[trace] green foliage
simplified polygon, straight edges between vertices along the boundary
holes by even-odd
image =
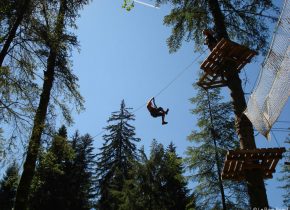
[[[46,124],[49,119],[49,114],[54,115],[55,105],[58,105],[67,123],[72,124],[72,118],[69,111],[74,108],[78,111],[82,110],[84,101],[78,90],[78,78],[72,73],[71,56],[72,49],[78,46],[77,39],[73,32],[76,26],[75,23],[80,11],[84,5],[88,4],[89,0],[74,0],[72,1],[64,0],[58,1],[40,1],[36,13],[32,18],[33,25],[29,25],[29,31],[28,35],[32,43],[33,49],[27,55],[33,55],[37,61],[38,69],[43,75],[42,77],[43,85],[37,101],[37,109],[33,118],[33,124],[27,153],[21,180],[19,184],[15,205],[16,210],[26,209],[28,192],[34,175],[36,163],[41,142],[41,136]]]
[[[75,157],[72,163],[68,164],[67,167],[68,185],[67,200],[69,201],[70,205],[69,209],[74,210],[88,210],[92,209],[95,203],[96,195],[96,177],[95,173],[96,169],[96,162],[95,158],[96,156],[93,152],[94,149],[93,144],[93,138],[88,134],[81,136],[76,132],[73,137],[71,144],[75,152]]]
[[[194,189],[194,193],[196,196],[196,201],[197,209],[221,209],[221,194],[218,181],[217,162],[215,155],[215,148],[211,131],[212,126],[214,128],[218,154],[219,154],[219,163],[223,163],[225,156],[227,150],[238,148],[238,141],[235,133],[234,120],[231,114],[232,110],[232,106],[227,102],[223,102],[223,99],[220,95],[220,89],[215,89],[209,92],[210,102],[213,121],[213,125],[211,124],[206,91],[198,87],[198,95],[190,100],[196,106],[192,111],[192,113],[198,116],[198,120],[197,125],[199,129],[193,131],[188,138],[195,145],[187,148],[187,156],[185,160],[190,171],[192,171],[191,179],[197,183],[196,187]],[[225,190],[226,200],[226,206],[236,209],[244,209],[248,208],[248,201],[245,183],[233,183],[229,181],[223,181],[223,185]]]
[[[80,136],[76,131],[71,142],[66,139],[67,135],[66,127],[62,126],[59,130],[58,135],[55,136],[47,152],[44,152],[40,159],[37,169],[36,175],[33,181],[33,191],[30,200],[30,209],[58,209],[81,210],[90,210],[93,206],[93,201],[95,198],[94,174],[95,170],[95,157],[93,153],[92,138],[88,135]]]
[[[259,1],[245,0],[247,1],[233,0],[223,0],[218,2],[221,8],[225,21],[227,32],[232,40],[247,46],[259,52],[265,53],[268,39],[268,26],[267,21],[277,21],[276,13],[278,10],[273,4],[272,0]],[[210,28],[215,29],[214,21],[212,12],[209,6],[209,0],[156,0],[157,5],[162,4],[169,3],[173,5],[173,8],[170,13],[164,19],[164,24],[172,27],[172,31],[171,35],[167,40],[168,47],[170,52],[176,52],[181,46],[184,40],[189,42],[193,40],[195,43],[195,50],[201,50],[204,40],[202,33],[203,30]],[[274,14],[272,16],[268,14]]]
[[[68,209],[67,207],[68,203],[64,196],[67,194],[67,189],[65,188],[67,181],[67,173],[66,168],[68,163],[70,163],[73,159],[75,154],[72,148],[68,142],[65,135],[64,136],[60,136],[64,134],[61,129],[60,132],[53,138],[52,143],[47,152],[44,152],[39,160],[39,164],[36,171],[36,175],[34,178],[32,186],[32,191],[30,201],[30,209]]]
[[[124,0],[123,3],[122,8],[127,9],[125,10],[130,11],[132,8],[133,10],[134,5],[134,1],[132,0]]]
[[[133,165],[134,159],[135,161],[137,157],[135,141],[139,143],[140,139],[135,137],[135,128],[128,122],[135,120],[134,115],[129,112],[130,108],[126,108],[124,100],[121,103],[120,111],[114,112],[112,114],[108,121],[109,125],[105,128],[108,133],[103,136],[105,142],[100,149],[100,153],[98,154],[97,165],[97,178],[99,199],[97,208],[102,210],[103,209],[109,210],[110,209],[118,209],[120,204],[117,199],[115,199],[116,192],[120,192],[122,189],[126,180],[130,179],[129,172]]]
[[[20,1],[14,0],[1,0],[0,5],[0,36],[2,37],[0,41],[0,44],[2,44],[5,39],[6,36],[5,36],[11,26],[11,25],[15,19],[15,17],[17,6],[18,5]]]
[[[4,140],[3,135],[2,137],[3,131],[1,127],[0,130],[0,164],[1,162],[4,158],[5,154],[4,149]]]
[[[33,14],[34,7],[26,0],[1,0],[0,5],[0,89],[0,121],[10,126],[14,136],[17,134],[20,135],[30,127],[35,109],[35,105],[37,101],[38,87],[34,75],[35,77],[37,62],[31,52],[31,48],[32,44],[28,35],[28,28],[31,28],[30,15]],[[30,44],[29,51],[27,44]]]
[[[79,15],[79,10],[83,8],[84,5],[88,4],[89,0],[83,0],[79,1],[64,1],[66,5],[62,5],[66,10],[63,15],[59,15],[59,8],[62,1],[52,1],[51,3],[43,2],[40,4],[44,11],[40,13],[41,17],[33,19],[33,24],[30,36],[37,41],[36,41],[33,54],[42,60],[48,61],[51,52],[56,52],[55,62],[53,64],[55,73],[51,95],[52,95],[50,105],[54,110],[57,106],[60,108],[62,115],[68,124],[74,123],[73,122],[70,112],[72,105],[78,112],[84,109],[83,103],[85,101],[79,92],[78,77],[73,73],[72,69],[71,52],[74,48],[78,48],[79,44],[76,35],[69,29],[76,29],[76,19]],[[58,23],[63,17],[64,25]],[[50,67],[47,64],[45,70]]]
[[[125,185],[120,198],[124,199],[121,206],[125,206],[129,209],[142,209],[146,210],[155,209],[165,210],[186,209],[187,204],[189,204],[189,200],[187,197],[188,191],[186,187],[187,183],[183,174],[183,168],[181,158],[176,155],[175,148],[172,143],[165,151],[163,145],[154,140],[151,145],[151,150],[149,160],[142,149],[140,152],[140,161],[136,163],[132,170],[132,174],[135,176],[130,180]],[[137,195],[143,195],[138,197]]]
[[[287,148],[287,150],[285,154],[284,155],[284,160],[289,164],[284,164],[282,167],[282,172],[283,176],[278,180],[283,182],[283,186],[280,187],[284,190],[283,200],[284,206],[290,208],[290,196],[289,198],[290,190],[290,164],[289,166],[290,160],[290,148]],[[286,144],[290,144],[290,134],[285,141]]]
[[[11,210],[14,204],[15,197],[18,183],[19,179],[18,168],[18,166],[15,161],[11,166],[8,167],[5,174],[3,178],[0,182],[0,204],[1,210]]]

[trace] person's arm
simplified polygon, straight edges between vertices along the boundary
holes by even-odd
[[[155,98],[153,96],[152,100],[154,107],[157,107],[155,103]]]
[[[154,106],[153,105],[153,102],[152,102],[154,98],[153,96],[147,103],[147,108],[150,107]]]

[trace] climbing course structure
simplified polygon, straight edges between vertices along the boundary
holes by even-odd
[[[246,47],[226,39],[222,39],[217,44],[210,54],[201,65],[201,69],[204,69],[204,74],[197,83],[206,90],[212,88],[223,87],[228,85],[227,80],[228,76],[235,70],[238,74],[244,66],[251,61],[251,60],[256,54],[256,52],[251,50]],[[245,149],[228,151],[224,165],[222,175],[222,179],[228,179],[240,181],[246,179],[247,173],[250,170],[259,170],[262,174],[262,178],[272,178],[272,173],[275,173],[275,168],[278,162],[282,157],[283,152],[285,152],[285,148],[257,149]]]
[[[253,57],[257,54],[256,52],[251,50],[244,46],[238,44],[232,41],[225,39],[221,39],[217,44],[211,53],[201,65],[201,69],[205,72],[198,82],[198,85],[206,89],[220,87],[227,86],[227,81],[226,79],[229,71],[235,71],[239,72],[246,64],[250,62]]]
[[[247,170],[259,169],[262,171],[262,175],[264,179],[268,179],[274,176],[271,174],[275,172],[275,168],[278,162],[282,158],[282,154],[286,151],[285,148],[263,148],[265,149],[245,150],[232,150],[228,151],[224,165],[222,175],[222,179],[228,179],[238,181],[245,180],[247,174]]]
[[[283,8],[278,22],[276,28],[269,51],[262,66],[258,83],[249,99],[245,113],[257,130],[269,139],[270,139],[269,131],[278,118],[290,95],[290,26],[289,22],[290,18],[290,0],[285,0]]]
[[[244,94],[242,90],[240,79],[238,75],[241,70],[258,53],[244,46],[236,43],[228,39],[224,38],[220,39],[209,55],[203,62],[200,67],[204,72],[197,84],[206,90],[215,88],[227,86],[231,91],[236,118],[237,131],[240,141],[240,149],[228,151],[224,164],[223,171],[219,175],[223,180],[227,179],[239,181],[245,180],[247,183],[251,206],[253,208],[259,207],[264,208],[269,208],[265,186],[263,180],[265,179],[272,178],[275,171],[275,167],[285,151],[285,148],[257,148],[254,139],[252,123],[248,120],[250,119],[255,126],[255,122],[251,118],[261,118],[260,113],[266,113],[263,117],[269,117],[271,113],[277,120],[275,110],[281,110],[277,96],[281,95],[282,105],[289,96],[289,67],[289,58],[284,59],[282,55],[289,56],[289,32],[287,39],[280,43],[278,49],[284,53],[278,55],[277,52],[270,52],[268,56],[270,64],[265,65],[273,69],[283,67],[287,70],[280,74],[274,70],[278,76],[270,79],[270,84],[261,77],[260,82],[266,84],[266,90],[261,87],[255,95],[260,97],[261,107],[256,106],[256,101],[251,102],[246,116],[244,112],[247,107],[245,101]],[[264,93],[274,83],[274,90],[270,91],[274,107],[278,107],[278,109],[271,109],[271,112],[265,112],[268,104],[264,103],[265,99],[261,98],[260,93]],[[282,27],[289,31],[289,24],[279,22]],[[289,10],[287,10],[288,18],[284,21],[289,22]],[[278,66],[276,62],[277,55],[279,58]],[[289,9],[289,1],[285,0],[285,4],[288,4]],[[263,94],[268,98],[270,96]]]

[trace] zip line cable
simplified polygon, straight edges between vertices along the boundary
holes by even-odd
[[[279,120],[275,122],[280,123],[289,123],[290,125],[290,121],[281,120],[280,122]]]
[[[273,131],[270,131],[272,135],[274,138],[274,139],[276,142],[279,148],[280,147],[281,147],[277,140],[277,139]]]
[[[168,88],[178,79],[182,76],[182,74],[186,72],[193,64],[197,62],[200,57],[208,50],[206,49],[207,50],[203,50],[200,55],[195,58],[192,62],[183,69],[166,85],[153,97],[156,98]],[[141,109],[146,106],[147,102],[146,102],[140,106],[132,111],[132,113],[135,113]],[[93,139],[97,137],[98,136],[99,136],[105,132],[105,130],[102,131],[98,133],[94,136],[91,138]]]
[[[168,88],[178,79],[180,78],[178,77],[181,77],[184,72],[190,68],[193,64],[197,62],[197,60],[208,50],[203,50],[205,51],[202,51],[200,55],[197,57],[187,66],[174,77],[170,82],[155,95],[154,94],[154,98],[156,98]],[[137,112],[139,110],[144,107],[147,103],[145,103],[143,104],[134,110],[133,109],[133,113]]]
[[[153,97],[157,97],[163,92],[174,82],[187,70],[203,55],[207,50],[203,50],[205,51],[201,51],[203,52],[197,57],[186,67],[172,80],[162,89]]]
[[[216,139],[217,137],[217,132],[216,134],[213,120],[214,121],[212,113],[212,111],[210,99],[210,95],[208,90],[206,90],[207,95],[207,99],[208,107],[210,118],[210,129],[212,138],[214,143],[215,153],[216,165],[218,174],[219,186],[222,199],[222,202],[223,210],[227,210],[226,205],[225,197],[224,188],[221,175],[221,164],[219,160],[219,156]]]

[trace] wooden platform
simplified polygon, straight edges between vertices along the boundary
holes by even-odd
[[[228,71],[235,71],[239,72],[246,64],[250,62],[253,57],[257,54],[255,51],[251,50],[246,47],[226,39],[221,39],[210,54],[202,64],[200,68],[204,70],[205,74],[202,76],[198,82],[198,85],[206,89],[218,87],[226,86],[226,78],[228,74]]]
[[[228,151],[224,165],[222,175],[222,179],[228,179],[238,181],[245,180],[245,176],[248,170],[255,169],[261,169],[263,173],[263,179],[273,178],[272,174],[275,172],[275,168],[278,162],[282,157],[282,155],[286,150],[284,147],[282,148],[267,148],[251,150],[232,150]]]

